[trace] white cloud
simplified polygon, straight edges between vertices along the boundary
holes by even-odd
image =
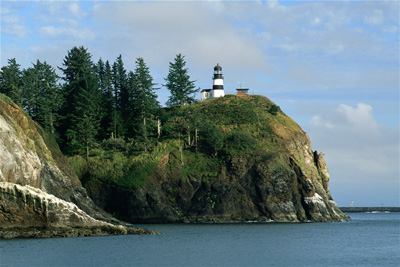
[[[277,0],[267,0],[267,6],[272,9],[277,10],[284,10],[285,8],[284,6],[280,5],[279,1]]]
[[[381,10],[375,9],[368,13],[364,18],[365,23],[369,24],[370,25],[379,25],[383,23],[384,19],[383,11]]]
[[[231,20],[238,21],[239,27],[250,29],[258,39],[257,45],[264,51],[264,58],[274,71],[267,73],[275,79],[286,81],[279,86],[285,90],[335,90],[339,94],[345,92],[344,88],[348,89],[361,88],[366,91],[375,90],[397,90],[397,77],[398,69],[393,69],[398,63],[399,50],[397,40],[384,38],[375,30],[364,22],[364,17],[367,12],[379,15],[375,10],[384,10],[381,26],[390,31],[394,31],[399,21],[392,18],[396,13],[396,3],[357,2],[327,2],[315,1],[287,6],[281,6],[278,1],[271,4],[261,4],[257,2],[245,2],[225,3],[225,11],[224,16]]]
[[[37,14],[36,19],[38,21],[42,24],[47,25],[52,25],[50,26],[58,25],[71,26],[75,27],[82,26],[78,19],[68,17],[56,16],[47,16],[47,14]]]
[[[219,13],[218,4],[203,2],[128,2],[124,2],[111,5],[96,5],[96,17],[100,24],[104,17],[109,18],[108,28],[102,28],[102,35],[109,37],[104,40],[109,45],[113,44],[116,48],[123,47],[128,43],[130,47],[129,56],[142,56],[153,62],[169,62],[178,52],[189,56],[200,66],[209,66],[218,62],[225,65],[262,68],[266,66],[264,57],[255,37],[244,30],[235,28],[231,21],[226,19],[226,15]]]
[[[311,117],[310,124],[310,125],[316,127],[324,127],[328,129],[333,129],[334,127],[334,125],[329,121],[325,121],[320,117],[322,116],[315,115]]]
[[[396,128],[391,128],[378,124],[375,118],[372,106],[364,103],[360,103],[354,107],[344,104],[340,105],[334,109],[330,110],[325,110],[322,114],[314,115],[310,121],[309,134],[313,147],[323,151],[331,174],[331,185],[339,195],[344,188],[351,194],[353,198],[361,197],[360,189],[365,190],[371,190],[367,193],[372,196],[372,202],[380,202],[378,196],[374,196],[374,188],[380,188],[389,192],[384,196],[379,196],[391,205],[398,205],[399,197],[398,190],[393,190],[393,186],[399,188],[399,182],[400,175],[398,165],[400,159],[399,152],[399,124]]]
[[[353,125],[358,127],[373,128],[377,127],[377,124],[372,114],[373,110],[371,106],[363,103],[358,103],[356,108],[343,104],[339,105],[340,106],[336,109],[344,115],[349,123]]]
[[[8,34],[16,36],[19,38],[23,38],[27,36],[27,34],[31,31],[24,25],[24,21],[22,17],[16,14],[14,14],[8,9],[2,6],[1,9],[1,33],[4,34]]]
[[[13,24],[9,25],[4,25],[1,27],[1,31],[2,35],[4,33],[17,36],[19,38],[24,38],[31,32],[25,25],[19,24]]]
[[[329,50],[327,50],[331,53],[335,53],[334,54],[342,52],[345,48],[345,45],[343,43],[336,41],[332,41],[328,47]]]
[[[59,33],[54,26],[43,26],[45,27],[41,27],[39,31],[43,34],[46,35],[54,37],[54,36],[59,34]]]
[[[394,25],[390,25],[388,26],[384,26],[382,30],[384,31],[382,32],[394,34],[397,33],[398,29],[398,27]]]
[[[0,9],[0,14],[3,16],[10,13],[11,11],[7,8],[3,6],[1,6]]]
[[[63,38],[68,39],[72,38],[79,42],[81,42],[85,40],[90,40],[95,38],[95,34],[89,29],[84,29],[69,27],[71,28],[65,27],[56,27],[49,25],[51,26],[44,26],[39,29],[39,33],[46,37],[47,38]]]
[[[21,18],[18,16],[14,14],[15,15],[2,15],[1,22],[2,20],[2,23],[10,24],[13,23],[21,23]]]
[[[80,9],[79,2],[70,2],[68,6],[68,10],[70,11],[72,15],[79,18],[80,17],[84,16],[85,14],[81,8]]]
[[[326,114],[324,118],[320,115],[314,115],[309,122],[311,126],[316,127],[321,127],[327,129],[333,129],[343,131],[351,130],[352,134],[359,133],[357,134],[362,134],[366,132],[371,133],[371,131],[376,132],[378,125],[372,113],[374,111],[370,105],[363,103],[358,103],[356,108],[348,105],[341,104],[334,110],[330,114]]]
[[[321,19],[318,17],[316,17],[312,20],[311,25],[314,26],[319,26],[321,23]]]
[[[44,8],[46,14],[51,16],[55,16],[60,18],[71,17],[71,16],[74,18],[81,19],[87,15],[87,13],[81,8],[82,2],[80,1],[39,1],[39,3],[38,4]]]

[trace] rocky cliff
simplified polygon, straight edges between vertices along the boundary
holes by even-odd
[[[61,153],[53,137],[45,132],[25,114],[23,110],[12,102],[6,96],[0,94],[0,225],[1,229],[0,237],[13,237],[79,235],[112,234],[133,233],[134,231],[121,226],[115,226],[98,220],[119,223],[114,218],[95,205],[86,192],[75,173]]]
[[[260,221],[296,222],[315,221],[341,221],[349,218],[339,210],[329,191],[328,184],[330,178],[323,154],[312,150],[308,135],[290,118],[283,113],[274,103],[265,97],[257,96],[245,96],[241,97],[229,96],[210,100],[182,108],[180,121],[186,121],[190,123],[180,125],[187,129],[197,127],[192,123],[198,116],[205,116],[209,119],[202,121],[215,125],[223,137],[224,145],[210,153],[198,151],[191,141],[190,131],[183,130],[178,140],[168,137],[157,145],[165,148],[159,157],[155,155],[157,166],[144,180],[142,184],[134,186],[125,186],[112,180],[104,180],[92,175],[87,175],[85,185],[94,201],[105,210],[114,214],[120,219],[136,223],[181,222],[227,222]],[[187,131],[186,146],[181,145],[181,138]],[[166,144],[173,141],[178,144],[175,148]],[[106,159],[101,165],[109,164]],[[201,131],[195,133],[201,136]]]
[[[112,224],[102,221],[96,220],[80,209],[76,205],[46,193],[39,189],[28,185],[22,186],[12,183],[4,182],[0,182],[0,220],[1,224],[0,231],[0,238],[48,237],[65,237],[80,236],[136,234],[154,234],[155,232],[149,230],[139,229]]]

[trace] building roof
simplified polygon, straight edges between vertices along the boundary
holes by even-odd
[[[209,92],[213,89],[204,89],[200,92]]]

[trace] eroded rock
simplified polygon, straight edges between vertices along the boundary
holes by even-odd
[[[27,185],[23,186],[12,183],[4,182],[0,182],[0,238],[42,237],[81,236],[104,235],[139,234],[157,234],[153,231],[133,228],[120,225],[115,225],[92,218],[74,204],[60,199],[39,189]]]

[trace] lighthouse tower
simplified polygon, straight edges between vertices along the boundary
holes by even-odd
[[[224,93],[223,80],[222,67],[218,64],[214,67],[213,82],[213,97],[224,97],[225,94]]]

